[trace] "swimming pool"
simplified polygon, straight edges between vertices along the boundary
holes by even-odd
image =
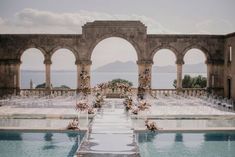
[[[65,133],[45,132],[16,132],[11,131],[9,132],[4,131],[0,132],[0,156],[5,157],[15,157],[13,156],[22,157],[73,157],[76,153],[79,146],[85,134],[85,132],[69,132]]]
[[[197,157],[235,157],[235,132],[218,132],[196,133],[182,133],[178,132],[176,133],[137,133],[137,140],[141,156],[142,157]]]

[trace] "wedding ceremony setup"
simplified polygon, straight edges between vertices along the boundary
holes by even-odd
[[[28,0],[23,0],[19,2],[3,0],[0,5],[0,157],[9,157],[119,157],[234,157],[235,151],[235,29],[233,1],[223,1],[201,0],[196,2],[183,0],[178,2],[158,0],[136,1],[118,1],[98,0],[90,1],[54,0],[33,2]]]

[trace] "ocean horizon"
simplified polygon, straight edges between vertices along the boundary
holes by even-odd
[[[132,82],[133,83],[133,87],[137,87],[138,85],[138,73],[132,72],[118,73],[120,72],[91,72],[91,86],[93,87],[97,84],[104,82],[110,81],[113,79],[119,78],[128,80]],[[51,82],[53,86],[53,87],[57,87],[63,85],[69,86],[71,88],[77,88],[77,75],[76,71],[58,70],[60,71],[52,71],[51,74]],[[41,84],[45,82],[45,73],[44,71],[22,70],[21,73],[21,88],[24,89],[30,88],[30,80],[32,80],[34,87],[39,84]],[[169,89],[174,88],[173,86],[173,82],[176,77],[176,73],[152,73],[152,88],[165,89]],[[184,73],[183,75],[187,74],[191,76],[197,76],[199,75],[206,76],[206,73]]]

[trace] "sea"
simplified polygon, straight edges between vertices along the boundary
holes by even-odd
[[[102,72],[91,72],[91,83],[92,87],[93,87],[97,84],[104,82],[110,81],[113,79],[119,78],[128,80],[132,82],[133,83],[133,87],[137,87],[138,85],[138,74],[136,73],[122,73]],[[75,88],[77,87],[76,83],[77,75],[75,71],[52,71],[51,74],[51,79],[52,85],[53,87],[57,87],[63,85],[69,86],[71,88]],[[20,80],[21,84],[20,89],[25,89],[30,88],[30,81],[31,79],[35,88],[37,84],[41,84],[45,82],[45,72],[41,71],[21,71],[21,75]],[[176,77],[176,73],[152,73],[152,88],[161,89],[170,89],[174,88],[173,86],[173,82]],[[201,75],[206,77],[206,73],[186,73],[182,75],[187,74],[191,76],[196,76]]]

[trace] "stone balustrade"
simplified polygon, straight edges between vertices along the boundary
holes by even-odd
[[[48,95],[59,96],[67,95],[68,96],[72,96],[76,94],[76,89],[49,89],[51,90],[43,89],[21,89],[20,91],[20,95],[23,96],[44,96]]]
[[[178,94],[183,94],[191,96],[199,96],[207,93],[207,90],[204,88],[184,88],[180,89],[151,89],[149,93],[150,93],[151,96],[156,97],[160,95],[171,96],[169,95]],[[64,96],[62,95],[72,96],[76,94],[77,90],[75,89],[49,89],[51,90],[45,89],[21,89],[20,91],[20,95],[23,96],[34,96],[32,95],[41,96],[51,95],[56,96]],[[102,94],[108,97],[123,97],[125,93],[123,89],[118,88],[116,89],[107,88],[102,90]],[[131,94],[136,95],[137,95],[138,91],[138,89],[136,88],[131,88]],[[91,91],[93,94],[95,92],[93,88],[92,87]]]

